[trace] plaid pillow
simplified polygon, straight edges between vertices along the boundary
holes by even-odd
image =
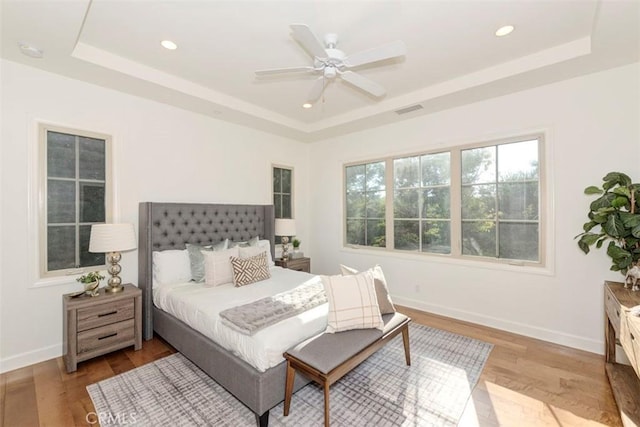
[[[238,287],[265,280],[271,277],[271,276],[268,266],[267,255],[264,251],[259,254],[248,258],[231,257],[231,262],[233,273],[233,283]]]
[[[378,328],[382,330],[384,326],[377,300],[374,284],[374,279],[370,270],[365,272],[347,276],[321,276],[327,296],[329,306],[327,332],[332,333],[354,329]]]
[[[392,302],[386,280],[381,267],[378,265],[368,270],[372,272],[378,304],[381,314],[391,314],[396,312],[395,308]],[[356,269],[340,264],[342,275],[351,275],[359,273]]]

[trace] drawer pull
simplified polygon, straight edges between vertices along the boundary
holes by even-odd
[[[117,336],[117,332],[101,337],[99,337],[98,340],[101,340],[112,337]]]
[[[116,310],[114,311],[113,311],[105,313],[98,314],[98,317],[102,317],[111,315],[116,314],[117,314],[118,311]]]
[[[620,316],[620,312],[617,308],[616,310],[616,316],[619,317]]]

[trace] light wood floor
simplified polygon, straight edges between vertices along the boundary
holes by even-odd
[[[492,352],[464,413],[460,426],[620,426],[621,422],[604,370],[604,358],[601,356],[489,328],[408,309],[400,308],[404,313],[411,316],[415,322],[479,339],[494,344]],[[79,364],[77,373],[67,374],[61,357],[0,375],[0,427],[58,426],[89,425],[85,417],[94,409],[85,387],[94,383],[171,354],[176,351],[158,337],[143,343],[143,349],[137,352],[132,349],[123,350]]]

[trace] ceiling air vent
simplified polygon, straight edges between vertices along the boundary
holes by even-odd
[[[411,106],[394,111],[399,115],[407,114],[408,113],[419,110],[423,109],[423,106],[419,104],[418,104]]]

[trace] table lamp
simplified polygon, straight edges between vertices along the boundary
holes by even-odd
[[[121,279],[118,274],[122,271],[119,263],[121,259],[121,252],[129,250],[136,249],[136,236],[133,224],[124,223],[122,224],[96,224],[92,226],[91,231],[89,248],[89,252],[98,253],[107,253],[106,259],[109,264],[107,270],[111,276],[108,280],[107,287],[104,289],[108,292],[120,292],[124,289],[121,283]]]
[[[294,236],[296,234],[295,225],[295,219],[279,219],[275,219],[275,236],[281,236],[282,242],[282,260],[285,261],[289,259],[288,245],[290,236]]]

